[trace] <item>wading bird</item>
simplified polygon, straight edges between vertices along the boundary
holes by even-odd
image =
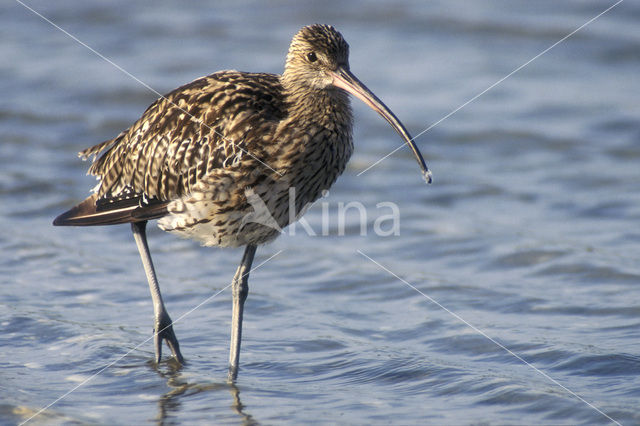
[[[343,171],[352,153],[352,116],[348,93],[358,97],[388,121],[412,150],[428,183],[432,176],[410,135],[393,113],[362,83],[350,72],[348,60],[349,47],[340,33],[329,25],[313,25],[302,28],[292,39],[283,75],[222,71],[203,77],[176,89],[154,102],[133,125],[114,138],[80,152],[81,157],[95,159],[88,172],[100,180],[90,197],[55,219],[54,226],[92,226],[130,223],[149,284],[154,308],[154,342],[156,363],[161,359],[162,342],[166,341],[173,355],[180,363],[184,362],[170,317],[163,302],[146,239],[146,222],[157,218],[160,229],[198,241],[205,246],[246,247],[241,263],[232,281],[232,322],[228,380],[233,383],[237,376],[244,304],[248,291],[248,277],[257,246],[273,240],[297,215],[289,213],[292,206],[298,213],[306,205],[321,197]],[[276,227],[257,219],[252,199],[260,199]],[[295,191],[295,201],[290,199],[292,187]]]

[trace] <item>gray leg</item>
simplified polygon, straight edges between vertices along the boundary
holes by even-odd
[[[239,361],[239,356],[241,341],[244,303],[248,294],[248,279],[256,249],[256,245],[247,245],[241,263],[234,276],[232,284],[232,292],[233,302],[232,315],[231,338],[229,361],[228,382],[233,383],[237,377]]]
[[[154,311],[154,342],[156,362],[160,362],[162,349],[162,340],[166,340],[173,356],[183,365],[184,361],[179,349],[179,344],[172,327],[172,321],[164,305],[149,250],[146,237],[146,221],[141,222],[135,222],[131,224],[133,233],[148,281],[153,303]]]

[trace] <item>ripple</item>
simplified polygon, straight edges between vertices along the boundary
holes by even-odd
[[[622,376],[626,377],[633,376],[640,376],[640,357],[626,354],[601,354],[603,355],[577,356],[572,357],[554,368],[554,370],[565,371],[582,376],[593,376],[597,377],[610,376]]]
[[[640,275],[623,272],[615,268],[584,263],[566,263],[564,264],[552,265],[547,267],[536,273],[536,275],[543,276],[547,276],[564,277],[568,279],[580,280],[581,282],[591,284],[610,284],[614,283],[627,284],[637,284],[640,280]]]
[[[567,251],[555,250],[549,250],[531,249],[505,255],[498,258],[492,262],[492,267],[497,269],[530,267],[554,261],[567,255]]]

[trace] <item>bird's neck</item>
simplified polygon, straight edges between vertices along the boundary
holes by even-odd
[[[286,85],[285,83],[284,87],[288,116],[292,119],[302,122],[312,123],[318,126],[330,129],[342,131],[350,134],[352,125],[352,115],[349,97],[347,93],[342,90],[337,88],[321,89],[316,89],[301,85],[294,84]]]
[[[328,189],[344,170],[353,150],[352,135],[352,116],[348,94],[340,89],[326,89],[314,90],[308,87],[292,85],[284,88],[287,110],[287,118],[281,122],[273,140],[280,142],[274,145],[279,151],[273,154],[272,157],[281,159],[280,169],[284,171],[286,176],[291,178],[287,184],[298,189],[296,203],[303,203],[296,206],[299,210],[305,203],[312,202],[320,197],[323,189]],[[295,142],[294,146],[289,142]]]

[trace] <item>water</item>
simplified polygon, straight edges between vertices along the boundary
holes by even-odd
[[[112,137],[138,117],[156,95],[20,5],[9,1],[0,6],[0,203],[0,275],[0,424],[18,424],[54,402],[28,424],[161,424],[256,423],[606,424],[613,419],[623,424],[640,424],[640,189],[639,4],[627,0],[419,137],[417,142],[434,173],[434,184],[427,188],[406,148],[364,173],[358,174],[402,143],[382,119],[356,101],[355,157],[330,194],[304,216],[317,237],[300,227],[259,250],[255,265],[268,261],[252,273],[237,388],[225,385],[231,300],[228,286],[242,250],[207,249],[152,229],[150,243],[168,309],[174,319],[187,315],[174,326],[189,364],[181,369],[167,362],[152,366],[152,310],[144,275],[128,228],[53,229],[52,218],[87,195],[95,181],[84,175],[87,165],[75,158],[76,151]],[[421,132],[607,8],[612,2],[348,2],[209,3],[39,2],[27,4],[161,93],[218,69],[280,72],[290,38],[300,26],[315,22],[335,24],[351,45],[351,69],[392,108],[414,135]],[[389,212],[375,206],[379,202],[394,202],[400,210],[400,236],[375,235],[375,219]],[[353,200],[366,206],[366,235],[361,235],[357,214],[352,210],[340,236],[339,205]],[[321,235],[327,217],[328,235]]]

